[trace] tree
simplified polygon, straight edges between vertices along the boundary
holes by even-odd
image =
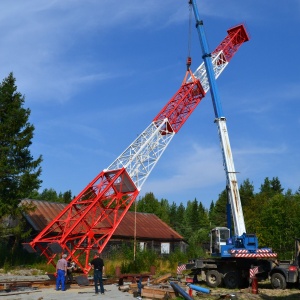
[[[18,92],[13,73],[10,73],[8,77],[4,79],[0,85],[0,216],[1,220],[0,235],[2,238],[2,245],[7,244],[8,253],[6,257],[6,263],[11,264],[18,248],[20,240],[30,233],[23,228],[25,226],[22,214],[34,208],[20,205],[20,200],[29,196],[35,190],[39,188],[42,181],[38,178],[41,174],[41,167],[42,157],[40,156],[35,160],[32,156],[30,150],[35,127],[29,123],[30,110],[23,107],[25,100],[24,96]]]
[[[4,79],[0,86],[0,216],[11,214],[13,215],[17,208],[21,199],[26,197],[34,190],[39,188],[42,181],[38,178],[41,174],[41,169],[40,165],[42,161],[41,155],[35,161],[32,156],[29,148],[32,143],[33,134],[35,129],[33,125],[29,123],[30,110],[23,107],[25,100],[24,96],[18,92],[13,73],[10,73],[8,77]]]
[[[221,194],[219,194],[219,197],[214,206],[211,205],[210,212],[209,211],[211,226],[212,228],[217,226],[220,227],[224,226],[225,228],[227,225],[227,211],[226,213],[227,205],[227,190],[223,190]]]
[[[158,215],[157,216],[162,220],[168,224],[170,224],[170,207],[169,203],[167,199],[161,199],[160,204],[160,211]]]
[[[293,250],[294,237],[298,237],[299,231],[299,219],[300,207],[298,202],[292,196],[288,195],[288,196],[277,193],[264,205],[260,215],[261,223],[261,228],[259,228],[259,237],[260,246],[271,246],[278,254],[281,259],[289,259],[292,255]]]
[[[183,222],[184,222],[185,217],[185,212],[186,210],[182,202],[178,205],[176,216],[177,223],[175,229],[178,232],[182,235],[185,236],[185,226]]]
[[[70,203],[72,200],[72,194],[71,190],[64,192],[62,196],[63,202],[66,203]]]
[[[263,184],[262,184],[260,188],[260,192],[264,194],[268,197],[271,198],[273,195],[278,194],[282,194],[283,190],[284,190],[281,186],[281,184],[278,178],[279,177],[273,177],[270,181],[268,177],[266,177]]]
[[[187,204],[185,214],[185,225],[187,230],[191,231],[187,234],[191,235],[193,231],[194,232],[199,229],[200,222],[199,218],[198,207],[198,203],[197,199],[194,199],[194,201],[188,201]]]
[[[42,192],[39,196],[39,200],[43,200],[53,202],[59,202],[58,200],[58,196],[56,191],[52,188],[48,189],[47,188],[42,191]]]
[[[69,190],[63,193],[61,191],[58,195],[57,192],[52,188],[48,189],[46,188],[40,193],[39,194],[38,190],[35,190],[30,193],[28,197],[29,199],[42,200],[51,202],[70,203],[72,200],[72,194],[71,190]]]
[[[153,214],[159,215],[160,211],[160,204],[158,200],[157,200],[152,192],[148,192],[150,193],[146,193],[145,196],[140,199],[139,200],[137,204],[137,211],[140,212],[155,213]]]
[[[240,186],[239,190],[240,194],[241,202],[243,208],[253,199],[254,195],[254,187],[252,182],[251,184],[249,179],[246,179]]]
[[[172,203],[169,210],[169,214],[170,226],[176,230],[176,227],[178,223],[177,212],[177,204],[174,202],[172,202]]]

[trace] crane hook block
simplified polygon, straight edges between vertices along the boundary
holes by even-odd
[[[187,69],[188,71],[191,65],[192,60],[191,57],[187,57]]]

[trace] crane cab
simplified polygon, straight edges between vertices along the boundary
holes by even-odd
[[[216,227],[211,230],[210,237],[210,251],[211,255],[217,255],[219,256],[222,252],[221,248],[223,247],[221,246],[228,245],[230,242],[230,232],[229,228],[225,227]]]

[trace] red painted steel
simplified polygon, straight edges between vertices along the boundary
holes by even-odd
[[[138,191],[124,168],[122,169],[107,172],[103,171],[55,218],[48,225],[29,245],[33,250],[37,250],[47,257],[49,263],[55,264],[54,259],[56,255],[63,252],[68,254],[68,257],[72,257],[80,268],[86,273],[90,270],[88,264],[92,255],[96,252],[101,253],[112,235],[128,210],[138,195]],[[96,236],[95,232],[99,233]]]
[[[155,122],[163,119],[168,118],[169,126],[168,131],[173,131],[177,133],[188,118],[200,102],[205,95],[205,93],[201,85],[199,80],[195,79],[192,73],[189,69],[180,88],[177,92],[169,101],[153,120]],[[187,76],[189,73],[193,80],[190,82],[186,82]]]
[[[223,51],[224,57],[221,56],[218,63],[223,63],[222,59],[228,62],[229,62],[233,56],[239,48],[243,43],[249,41],[249,36],[243,24],[233,27],[228,30],[227,29],[228,34],[220,44],[213,52],[213,53],[217,53],[221,51]]]
[[[68,258],[72,257],[80,268],[87,274],[90,268],[88,264],[93,251],[101,253],[107,243],[135,199],[139,193],[125,169],[121,169],[107,172],[103,171],[56,217],[49,224],[32,242],[23,245],[27,250],[35,251],[37,250],[47,257],[49,263],[55,264],[54,259],[56,255],[63,252],[68,254]],[[179,130],[205,95],[205,93],[199,81],[193,77],[193,74],[188,70],[182,85],[174,96],[154,119],[154,122],[163,119],[168,118],[168,130],[178,132]],[[228,35],[214,52],[223,50],[224,56],[219,59],[218,64],[222,64],[228,62],[237,50],[241,44],[249,39],[243,25],[241,25],[228,30]],[[189,73],[193,79],[190,83],[185,81]],[[95,235],[95,229],[103,235]],[[161,135],[166,131],[162,129]],[[113,216],[112,221],[108,216]],[[104,226],[104,221],[109,224]],[[123,212],[118,214],[119,210]]]
[[[154,119],[156,121],[168,118],[170,128],[167,129],[170,131],[172,130],[177,133],[205,95],[205,93],[199,81],[192,77],[194,81],[186,83],[186,77],[181,87]],[[217,53],[223,50],[223,55],[221,55],[216,63],[218,65],[229,62],[233,56],[238,50],[243,43],[249,40],[249,37],[244,26],[245,25],[239,25],[227,30],[228,34],[220,44],[212,53]],[[192,75],[190,71],[188,72]]]

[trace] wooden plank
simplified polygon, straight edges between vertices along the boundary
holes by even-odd
[[[173,275],[170,273],[168,273],[164,275],[150,281],[151,283],[156,284],[160,283],[161,282],[165,281]]]
[[[170,288],[162,289],[162,288],[147,286],[146,286],[142,289],[141,296],[146,297],[151,297],[156,299],[160,299],[164,298],[165,295],[168,294],[172,297],[170,298],[176,298],[176,296],[174,290]]]
[[[174,294],[167,294],[167,292],[164,293],[166,294],[160,294],[144,292],[142,290],[142,294],[143,300],[144,300],[144,297],[146,297],[152,299],[168,299],[165,297],[168,297],[168,295],[170,296],[169,297],[169,298],[174,299],[176,298],[175,292]]]

